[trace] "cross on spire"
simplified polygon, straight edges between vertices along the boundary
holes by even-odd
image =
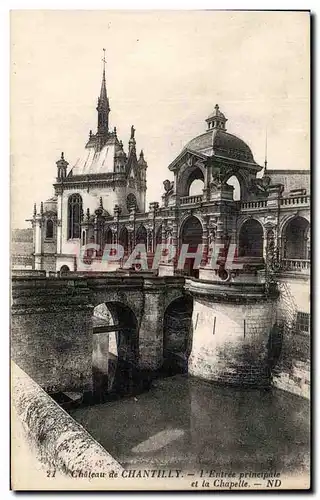
[[[105,72],[105,67],[106,63],[105,54],[106,50],[107,49],[103,48],[103,54],[104,52],[103,56],[102,61],[104,64],[103,68]]]

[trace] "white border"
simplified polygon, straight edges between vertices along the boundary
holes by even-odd
[[[320,11],[319,2],[314,0],[307,2],[292,0],[288,3],[284,0],[270,0],[266,2],[257,2],[251,1],[241,2],[226,0],[222,1],[198,0],[184,0],[183,2],[175,0],[141,1],[132,2],[123,0],[101,1],[96,0],[86,1],[80,0],[76,2],[69,0],[48,0],[44,2],[40,0],[27,1],[19,0],[3,0],[0,4],[0,49],[2,68],[0,80],[1,87],[0,96],[0,114],[1,126],[0,135],[1,145],[0,149],[1,159],[0,163],[2,184],[2,191],[0,201],[0,211],[2,224],[1,267],[1,351],[3,358],[0,363],[2,388],[1,421],[2,438],[0,470],[0,484],[1,498],[6,498],[13,494],[8,491],[9,485],[9,465],[8,461],[9,425],[9,402],[7,396],[9,365],[9,345],[8,340],[9,318],[9,303],[8,299],[9,279],[9,192],[8,188],[9,178],[9,35],[9,10],[16,9],[50,9],[54,10],[77,9],[86,10],[127,9],[192,10],[206,9],[215,10],[311,10],[315,16]],[[318,168],[316,164],[316,145],[319,141],[316,119],[319,115],[319,103],[313,96],[314,127],[313,134],[314,147],[313,168],[313,188],[320,190]],[[320,82],[318,77],[319,59],[319,37],[314,32],[315,42],[313,46],[314,58],[314,82]],[[318,362],[320,341],[313,341],[317,352],[314,356],[313,375],[313,384],[315,387],[316,379],[315,372]],[[320,457],[314,462],[314,485],[317,490],[320,469]],[[316,200],[314,208],[314,214],[320,214],[320,196],[313,189],[313,196]],[[317,288],[314,282],[313,311],[316,312]],[[314,251],[318,247],[320,230],[314,239]],[[313,337],[318,338],[318,323],[313,332]],[[318,405],[319,399],[316,400],[317,406],[314,412],[314,417],[318,414]],[[315,278],[319,278],[320,268],[315,272]],[[314,19],[313,25],[314,31],[318,19]],[[314,428],[314,445],[316,441],[316,429]],[[316,264],[316,253],[312,263]],[[316,87],[314,83],[314,93],[316,93]],[[313,386],[313,394],[317,394]],[[317,422],[314,418],[314,427]],[[93,496],[89,493],[84,496]],[[313,227],[317,225],[316,219]],[[319,450],[315,449],[314,454]]]

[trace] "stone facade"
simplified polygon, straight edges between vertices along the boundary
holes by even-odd
[[[90,303],[85,283],[81,283],[70,280],[51,282],[45,279],[21,278],[13,281],[12,296],[11,333],[11,345],[12,359],[36,382],[48,392],[54,392],[78,390],[82,392],[92,392],[92,313],[93,307]]]
[[[263,167],[256,162],[252,151],[243,140],[228,132],[226,126],[227,119],[218,106],[206,120],[206,131],[189,141],[168,167],[172,180],[164,180],[161,203],[152,202],[146,212],[145,201],[147,164],[142,153],[137,158],[135,132],[133,125],[127,154],[115,130],[109,130],[109,104],[104,72],[98,104],[98,125],[96,134],[90,132],[83,157],[70,169],[63,153],[57,163],[57,177],[54,186],[55,196],[34,210],[31,221],[34,234],[34,269],[59,277],[68,272],[71,280],[76,276],[86,278],[90,289],[89,307],[104,303],[120,317],[130,313],[134,324],[131,345],[126,340],[124,348],[133,352],[139,370],[154,371],[162,367],[164,350],[171,359],[189,360],[189,373],[212,380],[251,385],[270,383],[270,345],[277,342],[283,329],[284,346],[300,318],[308,317],[310,260],[310,188],[308,171],[269,170],[266,160]],[[174,332],[174,322],[165,317],[170,302],[178,299],[186,292],[192,297],[193,305],[191,334],[185,327],[180,336]],[[105,267],[101,257],[106,244],[124,246],[124,256]],[[137,264],[127,260],[137,244],[143,244],[145,260]],[[280,285],[280,298],[269,294],[277,282],[290,288],[289,300],[284,301]],[[87,266],[80,257],[88,244],[98,245],[98,249],[91,252]],[[157,252],[159,242],[174,253],[169,257]],[[84,307],[79,324],[80,332],[88,317]],[[25,328],[30,330],[27,320],[20,311],[21,319],[17,331],[25,322]],[[185,260],[181,259],[180,250],[188,247],[189,254]],[[154,256],[159,256],[161,266],[152,266]],[[194,194],[192,190],[195,183],[201,184],[200,192]],[[278,381],[287,375],[287,371],[279,369]],[[236,249],[229,262],[226,258],[231,247]],[[195,253],[200,248],[202,252],[197,267]],[[217,267],[212,266],[213,255],[219,256]],[[58,328],[59,319],[52,318],[54,329]],[[44,318],[35,331],[39,333],[46,320]],[[302,357],[297,353],[297,362],[301,369]],[[169,333],[165,339],[164,324]],[[26,340],[29,349],[33,341]],[[51,313],[46,309],[47,321]],[[70,337],[76,338],[75,330]]]

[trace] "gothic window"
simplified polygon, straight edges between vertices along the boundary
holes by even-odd
[[[135,194],[130,193],[127,197],[126,203],[127,207],[128,212],[129,211],[133,208],[137,208],[137,201],[135,196],[133,195]]]
[[[50,219],[48,219],[46,225],[46,239],[52,239],[53,237],[53,221]]]
[[[69,197],[68,204],[68,239],[80,238],[81,215],[82,211],[82,197],[78,194],[74,194]]]

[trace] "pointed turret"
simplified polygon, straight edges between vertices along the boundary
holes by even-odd
[[[107,137],[108,133],[109,111],[110,113],[109,101],[107,95],[106,85],[105,70],[105,49],[104,48],[103,69],[103,73],[100,93],[100,97],[98,99],[97,109],[98,113],[98,123],[97,134],[101,140],[101,145]]]
[[[141,150],[139,157],[138,163],[140,167],[148,168],[147,167],[147,162],[145,160],[143,150]]]
[[[57,180],[61,180],[60,181],[66,177],[67,175],[67,166],[70,164],[65,160],[64,155],[64,154],[62,151],[61,156],[61,158],[56,162],[57,168]]]

